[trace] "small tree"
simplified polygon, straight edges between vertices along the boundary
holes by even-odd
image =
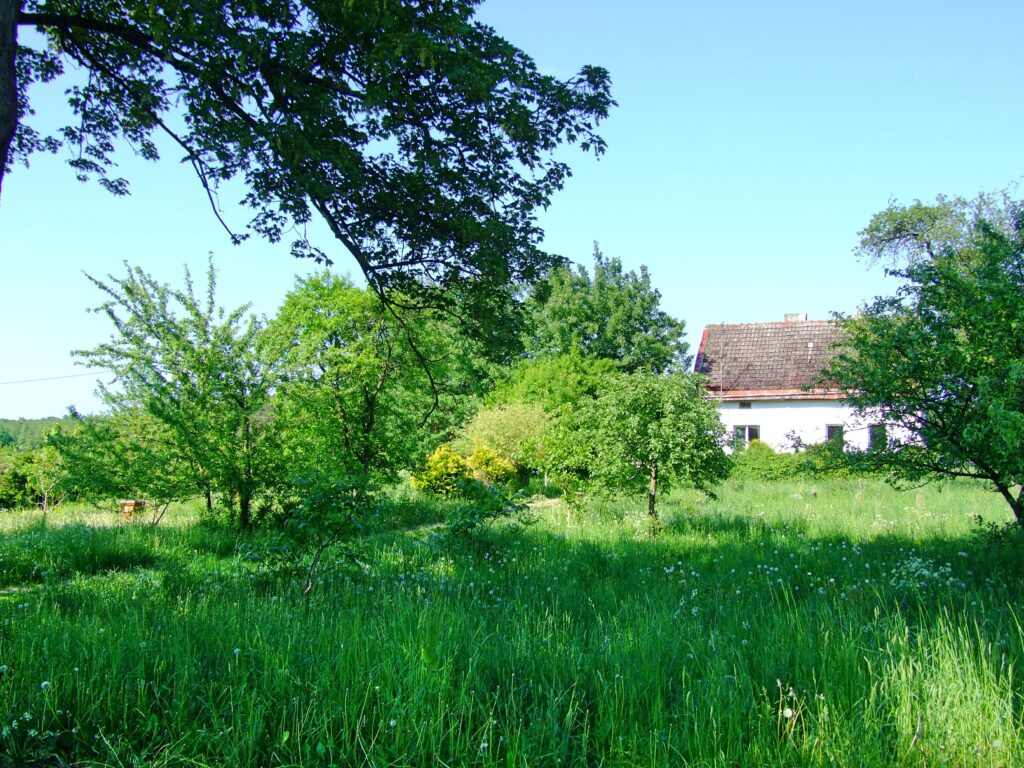
[[[192,465],[198,489],[206,493],[208,507],[212,505],[212,493],[220,493],[229,508],[236,509],[242,529],[252,525],[252,501],[271,476],[275,450],[267,407],[273,382],[273,370],[255,354],[261,325],[243,306],[228,314],[216,306],[214,270],[210,263],[205,301],[197,298],[187,269],[184,290],[158,283],[141,269],[128,267],[127,277],[108,277],[108,282],[89,278],[108,298],[96,311],[107,314],[116,329],[110,341],[94,349],[74,353],[90,365],[114,371],[117,387],[100,386],[99,395],[114,410],[143,410],[164,426],[183,460]]]
[[[647,491],[648,513],[652,519],[657,519],[656,505],[657,493],[683,481],[712,496],[715,485],[727,477],[731,465],[723,449],[725,433],[714,404],[703,397],[703,380],[691,374],[656,375],[646,371],[609,377],[601,394],[583,407],[575,418],[576,439],[583,448],[575,456],[584,462],[591,480],[604,489],[621,492]]]
[[[87,418],[74,413],[79,425],[74,431],[56,430],[48,440],[61,456],[66,472],[64,484],[77,499],[98,503],[110,503],[122,499],[146,499],[153,508],[152,525],[157,525],[172,502],[195,497],[199,490],[192,467],[175,442],[173,433],[151,415],[142,410],[116,412],[111,415]]]
[[[316,473],[341,479],[358,475],[375,480],[392,480],[399,469],[417,464],[436,441],[433,433],[458,407],[452,405],[453,393],[473,377],[466,372],[474,363],[474,356],[438,318],[420,312],[404,316],[382,303],[376,293],[356,287],[349,279],[325,273],[299,281],[263,335],[262,348],[267,361],[280,361],[281,374],[275,404],[290,474],[304,476]]]
[[[865,458],[891,473],[893,480],[922,481],[955,476],[988,480],[1008,503],[1017,521],[1024,527],[1024,373],[1024,210],[1013,206],[1006,211],[1009,224],[994,228],[981,219],[971,230],[970,237],[959,236],[940,250],[929,247],[905,268],[891,272],[906,281],[894,296],[880,298],[863,309],[861,316],[844,320],[848,339],[824,375],[830,383],[842,389],[862,416],[891,425],[886,448],[868,453]]]
[[[27,481],[26,490],[33,502],[39,506],[45,517],[47,512],[61,504],[67,495],[63,485],[65,470],[61,455],[52,446],[45,446],[26,452],[23,467]]]

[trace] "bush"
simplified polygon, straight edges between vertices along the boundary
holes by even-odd
[[[527,506],[519,498],[510,496],[494,486],[469,478],[459,482],[459,494],[461,498],[450,506],[445,525],[445,534],[452,539],[468,539],[481,530],[485,530],[498,520],[506,520],[517,526],[525,526],[535,521],[534,517]]]
[[[734,453],[732,459],[733,463],[732,476],[741,479],[752,479],[764,481],[773,481],[794,478],[801,473],[802,458],[796,454],[778,453],[769,445],[759,440],[752,440],[745,448]]]
[[[422,472],[412,475],[411,479],[414,488],[447,498],[451,498],[459,494],[461,483],[470,478],[470,468],[464,458],[448,446],[440,446],[427,458],[425,467]]]
[[[474,448],[468,460],[468,464],[477,480],[488,485],[504,485],[511,481],[516,473],[516,466],[512,461],[495,450],[485,445],[479,445]]]

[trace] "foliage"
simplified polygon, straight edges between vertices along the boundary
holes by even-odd
[[[564,81],[539,72],[532,59],[472,17],[479,0],[319,3],[276,0],[198,4],[45,0],[21,0],[16,24],[37,26],[47,36],[44,49],[17,48],[17,75],[1,83],[0,116],[15,98],[18,130],[8,159],[6,143],[0,144],[0,179],[11,161],[65,143],[74,148],[71,164],[80,178],[95,177],[114,194],[128,193],[127,181],[109,176],[114,148],[122,139],[146,159],[158,158],[153,132],[164,132],[179,146],[212,199],[220,184],[240,176],[247,190],[242,202],[254,212],[248,228],[274,243],[294,232],[293,254],[329,261],[325,251],[306,240],[306,225],[315,214],[323,218],[340,246],[352,254],[371,286],[382,295],[414,297],[416,303],[455,308],[482,333],[503,336],[513,283],[533,281],[553,260],[537,247],[543,235],[535,219],[571,172],[554,154],[559,145],[577,143],[599,155],[606,145],[594,129],[612,105],[608,72],[590,65]],[[30,83],[51,80],[68,66],[80,67],[89,77],[68,92],[74,118],[58,137],[39,137],[28,124]],[[0,38],[0,52],[13,51],[16,27],[11,25]]]
[[[465,458],[448,446],[442,444],[427,457],[423,470],[412,475],[413,486],[419,490],[446,498],[454,497],[460,493],[464,481],[470,478],[470,470]]]
[[[15,509],[35,506],[45,511],[62,503],[69,495],[69,489],[65,483],[68,468],[62,458],[52,447],[44,446],[31,449],[20,449],[8,446],[0,448],[0,509]]]
[[[444,532],[450,540],[467,540],[479,535],[488,530],[498,521],[506,522],[511,526],[520,529],[535,522],[535,518],[525,503],[492,484],[472,478],[458,480],[458,497],[456,502],[450,505],[446,518]]]
[[[802,458],[796,453],[778,453],[768,444],[759,440],[752,440],[743,448],[732,453],[732,467],[731,476],[740,479],[752,479],[767,482],[795,478],[799,473]]]
[[[67,490],[63,486],[67,475],[62,455],[50,445],[29,451],[23,466],[27,479],[26,490],[33,503],[38,505],[44,513],[53,507],[59,506],[67,496]]]
[[[67,416],[60,418],[52,417],[33,419],[0,419],[0,447],[12,444],[18,448],[25,449],[39,448],[46,444],[48,435],[58,427],[66,430],[74,427],[75,422],[73,418]]]
[[[2,447],[0,451],[0,509],[14,509],[23,507],[31,504],[31,493],[29,489],[29,478],[26,465],[28,454],[9,447]]]
[[[308,597],[321,577],[328,556],[332,550],[341,550],[342,562],[353,560],[354,552],[350,545],[354,539],[373,530],[380,516],[375,489],[367,485],[363,476],[336,479],[319,474],[294,479],[292,484],[297,500],[288,511],[277,531],[259,545],[243,545],[246,560],[259,563],[277,577],[284,577],[300,588],[303,596]]]
[[[515,476],[516,468],[512,460],[487,445],[476,445],[466,461],[475,479],[487,485],[505,485]]]
[[[521,404],[542,406],[546,412],[553,413],[565,406],[573,406],[585,398],[597,395],[606,376],[618,370],[613,360],[584,357],[577,351],[554,357],[531,358],[519,361],[510,366],[504,378],[499,381],[487,398],[487,404],[495,406]]]
[[[571,420],[566,442],[577,447],[567,453],[563,466],[572,469],[582,463],[591,481],[601,488],[618,492],[647,492],[649,516],[656,518],[656,496],[659,486],[664,490],[677,483],[686,483],[712,496],[715,485],[727,477],[731,465],[723,449],[725,433],[714,404],[703,397],[703,380],[691,374],[658,375],[643,370],[630,374],[620,374],[608,378],[602,392],[596,399],[584,403]]]
[[[59,428],[48,440],[60,455],[67,473],[62,483],[76,499],[98,503],[115,503],[121,499],[144,499],[154,508],[151,521],[156,524],[172,502],[194,497],[200,490],[195,481],[192,466],[175,442],[174,434],[152,414],[139,410],[120,410],[102,417],[85,417],[73,412],[77,425],[76,429],[66,432]]]
[[[316,473],[339,477],[355,475],[390,477],[400,468],[413,463],[425,439],[420,427],[435,403],[430,393],[429,372],[422,369],[410,342],[410,328],[401,328],[375,294],[358,288],[343,277],[322,274],[298,281],[261,339],[261,354],[269,361],[280,360],[282,376],[274,406],[281,429],[285,460],[292,473],[299,476]]]
[[[983,193],[972,199],[939,195],[933,204],[916,200],[908,206],[894,203],[872,217],[867,227],[859,233],[860,238],[856,253],[862,258],[872,263],[880,262],[893,267],[905,267],[926,262],[941,256],[957,258],[965,257],[973,251],[982,224],[1012,237],[1014,230],[1014,205],[1008,191],[995,194]]]
[[[1024,425],[1024,212],[1014,207],[1010,234],[980,222],[973,230],[969,244],[935,253],[932,258],[892,272],[905,281],[894,296],[878,298],[857,317],[844,321],[848,340],[844,351],[833,359],[826,379],[843,390],[861,415],[891,425],[887,448],[866,455],[879,468],[911,482],[954,476],[978,477],[992,483],[1024,525]]]
[[[519,467],[542,471],[548,467],[548,454],[546,440],[553,418],[540,404],[513,402],[508,404],[480,409],[464,427],[461,434],[474,447],[473,452],[480,448],[487,448],[499,455],[507,457]],[[471,457],[470,464],[476,465]]]
[[[689,367],[688,344],[684,341],[685,323],[671,317],[660,308],[661,293],[652,287],[647,267],[641,266],[640,273],[623,272],[621,261],[616,258],[606,259],[595,242],[593,276],[582,266],[577,271],[561,266],[535,287],[528,305],[532,321],[533,331],[527,342],[527,352],[534,357],[553,357],[575,354],[590,358],[613,360],[622,371],[647,370],[660,373],[685,370]]]
[[[274,377],[273,367],[256,356],[256,345],[262,326],[243,306],[227,314],[216,306],[214,270],[210,264],[205,301],[197,299],[188,270],[183,290],[159,283],[141,269],[128,267],[125,278],[108,277],[109,283],[89,278],[108,298],[96,311],[106,314],[116,329],[110,341],[93,349],[74,353],[90,365],[114,372],[116,386],[99,385],[99,395],[113,410],[145,412],[160,424],[165,434],[160,438],[178,451],[179,460],[191,467],[199,491],[219,494],[226,507],[237,511],[237,520],[244,529],[252,524],[252,500],[278,471],[273,428],[268,409]]]

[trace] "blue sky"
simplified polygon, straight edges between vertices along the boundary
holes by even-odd
[[[646,263],[669,313],[686,321],[693,350],[706,323],[779,320],[785,312],[802,311],[816,318],[848,310],[894,287],[887,277],[852,257],[858,231],[887,203],[1000,190],[1024,175],[1019,31],[1024,27],[1024,4],[1013,2],[722,2],[485,0],[478,16],[534,57],[542,70],[567,77],[585,63],[608,67],[619,106],[602,128],[609,150],[602,159],[569,151],[575,175],[542,216],[547,249],[588,265],[594,240],[631,270]],[[5,179],[0,211],[0,268],[3,302],[0,342],[0,382],[79,374],[69,351],[95,345],[109,337],[108,321],[87,311],[100,297],[81,272],[120,274],[123,261],[142,266],[161,280],[179,283],[185,263],[200,274],[211,251],[219,271],[219,297],[229,307],[251,301],[258,313],[273,313],[295,278],[313,268],[290,257],[287,248],[254,241],[233,247],[209,211],[201,189],[169,147],[156,165],[122,155],[122,172],[132,181],[132,197],[117,200],[94,185],[79,184],[60,158],[38,157]],[[72,404],[87,412],[97,409],[92,376],[0,386],[0,417],[60,415]],[[58,125],[65,112],[59,87],[33,93],[39,127]],[[237,187],[221,194],[226,215],[240,227],[248,218],[231,204],[242,195]],[[348,255],[321,232],[340,272],[356,272]]]

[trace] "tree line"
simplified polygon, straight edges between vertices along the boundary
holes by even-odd
[[[201,496],[210,512],[224,514],[242,529],[290,514],[313,484],[359,493],[394,482],[402,471],[429,478],[438,447],[454,445],[461,453],[448,491],[471,495],[480,484],[505,490],[535,474],[571,486],[581,484],[646,491],[653,516],[657,491],[681,480],[709,490],[727,472],[720,425],[697,377],[690,373],[683,323],[667,315],[645,269],[630,272],[595,248],[593,269],[560,267],[535,285],[522,305],[522,330],[517,347],[496,349],[467,334],[444,312],[400,308],[344,277],[326,272],[297,281],[273,318],[256,318],[245,306],[228,311],[216,305],[216,272],[211,264],[201,288],[187,271],[181,287],[162,283],[138,267],[125,266],[125,275],[89,279],[104,300],[95,310],[109,318],[113,332],[108,342],[74,353],[82,362],[111,373],[98,389],[106,413],[87,417],[75,413],[49,436],[47,448],[61,468],[60,488],[76,498],[107,504],[121,498],[146,498],[159,510],[174,501]]]
[[[51,504],[67,495],[96,499],[139,496],[157,500],[157,507],[199,494],[243,528],[286,514],[316,482],[359,495],[410,471],[425,490],[487,499],[474,492],[534,476],[571,494],[584,488],[645,493],[653,517],[659,491],[681,482],[711,493],[730,470],[720,423],[699,378],[690,373],[683,323],[665,314],[646,270],[630,272],[595,248],[593,269],[556,267],[521,300],[515,346],[485,344],[444,311],[402,307],[329,272],[299,281],[273,319],[254,318],[244,306],[228,313],[216,305],[213,267],[201,296],[188,275],[179,289],[160,283],[138,268],[93,283],[106,299],[100,308],[115,328],[110,342],[77,353],[84,362],[114,372],[114,380],[99,390],[109,411],[100,417],[71,416],[35,453],[0,447],[0,505]],[[843,392],[863,417],[889,424],[887,442],[866,454],[825,452],[831,463],[909,483],[959,477],[982,479],[1003,496],[1019,524],[1024,522],[1024,373],[1024,209],[1011,199],[985,196],[975,201],[939,199],[933,204],[892,205],[875,216],[861,235],[861,254],[886,261],[900,285],[894,295],[876,298],[853,317],[839,317],[845,336],[820,381]],[[760,455],[747,462],[762,476],[779,470]]]

